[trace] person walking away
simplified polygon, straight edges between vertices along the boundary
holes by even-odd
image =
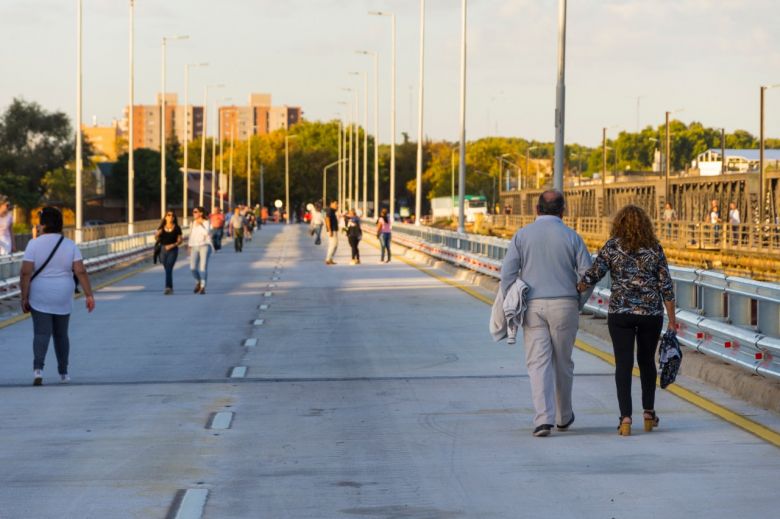
[[[241,216],[239,208],[235,208],[232,217],[230,218],[230,222],[234,243],[234,248],[235,252],[242,252],[243,246],[244,226],[244,218]]]
[[[89,278],[83,263],[81,252],[74,242],[62,235],[63,220],[61,212],[53,207],[44,207],[39,214],[42,234],[28,243],[24,255],[20,274],[21,304],[23,312],[32,314],[34,335],[33,344],[33,385],[42,386],[44,363],[52,336],[61,383],[69,383],[69,357],[70,347],[68,334],[69,320],[73,305],[73,274],[77,275],[85,294],[87,312],[94,311],[95,303]]]
[[[13,215],[8,197],[6,195],[0,194],[0,256],[12,254],[15,250],[13,231]]]
[[[332,265],[336,263],[333,259],[338,247],[338,232],[339,228],[338,207],[338,202],[334,199],[331,203],[326,215],[325,222],[326,230],[328,234],[328,245],[325,263],[327,265]]]
[[[255,226],[255,217],[251,209],[252,208],[247,207],[246,212],[244,217],[245,219],[245,241],[252,241],[252,236]]]
[[[533,435],[539,437],[548,436],[555,423],[560,431],[568,430],[575,417],[572,407],[572,391],[574,367],[572,352],[578,327],[580,299],[576,283],[591,265],[591,258],[583,241],[577,233],[562,222],[565,205],[564,195],[560,191],[551,190],[543,192],[537,203],[537,218],[533,223],[518,230],[512,239],[502,264],[500,288],[504,298],[514,283],[520,278],[528,287],[526,295],[527,307],[522,327],[526,361],[535,413]]]
[[[739,245],[740,241],[740,235],[741,215],[736,203],[732,201],[729,205],[728,218],[728,222],[731,227],[732,241],[733,245]]]
[[[321,238],[322,230],[324,223],[324,218],[322,213],[322,209],[319,203],[314,205],[315,206],[311,214],[311,222],[310,224],[312,232],[315,237],[314,245],[321,245]]]
[[[391,241],[391,232],[392,226],[387,209],[381,209],[380,216],[377,221],[377,236],[379,240],[381,249],[381,257],[380,262],[389,263],[391,260],[391,251],[390,247]],[[387,259],[384,258],[386,254]]]
[[[160,243],[160,260],[163,265],[165,273],[165,284],[164,295],[170,295],[173,293],[173,271],[178,255],[178,249],[182,242],[182,231],[178,223],[176,215],[173,211],[167,211],[163,220],[155,233],[155,237]]]
[[[221,250],[222,246],[222,241],[224,234],[225,217],[220,208],[215,206],[212,209],[209,220],[212,231],[212,244],[215,251]]]
[[[610,238],[600,250],[593,265],[582,277],[577,289],[583,290],[594,285],[609,272],[611,276],[611,294],[608,312],[608,328],[612,340],[616,364],[615,377],[620,414],[619,435],[630,435],[632,422],[631,386],[635,343],[641,383],[644,424],[645,431],[650,431],[659,424],[654,405],[657,372],[655,362],[655,356],[663,324],[664,306],[668,316],[668,330],[676,330],[675,303],[673,285],[664,251],[654,233],[652,223],[643,209],[634,205],[622,207],[613,220]]]
[[[354,210],[350,209],[348,213],[347,230],[348,243],[350,244],[352,257],[351,264],[355,265],[360,264],[359,243],[362,238],[362,231],[359,218]]]
[[[205,294],[208,274],[208,264],[211,252],[210,231],[211,231],[209,221],[205,219],[205,211],[203,207],[197,207],[193,209],[193,217],[188,244],[190,251],[190,269],[192,274],[196,281],[194,293]]]
[[[673,221],[676,220],[676,212],[673,208],[671,204],[667,202],[663,211],[662,216],[666,232],[667,239],[671,239],[673,234],[672,232],[673,226]]]

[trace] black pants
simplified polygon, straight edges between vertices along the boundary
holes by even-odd
[[[233,235],[234,233],[234,246],[235,252],[241,252],[243,248],[243,230],[239,230],[234,228]]]
[[[54,347],[58,364],[58,370],[59,374],[68,374],[69,350],[69,339],[68,334],[69,314],[63,315],[45,313],[32,309],[31,313],[33,322],[34,334],[33,348],[34,358],[34,362],[33,369],[43,369],[45,359],[52,336],[54,340]]]
[[[360,260],[360,256],[358,247],[360,239],[356,237],[349,236],[348,239],[351,249],[352,259],[358,261]]]
[[[644,409],[653,411],[655,394],[657,371],[655,363],[655,355],[663,323],[663,316],[657,316],[626,314],[618,314],[610,313],[608,317],[608,328],[613,344],[613,348],[616,361],[615,381],[621,417],[632,415],[631,386],[635,341],[637,345],[636,356],[639,369],[642,389],[642,404]]]

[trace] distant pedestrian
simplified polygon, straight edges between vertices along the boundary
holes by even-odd
[[[734,245],[738,245],[740,241],[740,235],[741,215],[736,203],[732,201],[729,205],[728,218],[728,222],[731,228],[732,242]]]
[[[74,286],[73,273],[77,276],[84,290],[87,310],[91,313],[96,307],[89,279],[79,249],[74,242],[62,235],[63,220],[61,212],[53,207],[45,207],[39,212],[42,235],[30,241],[25,250],[20,275],[22,311],[32,314],[34,334],[33,346],[34,358],[33,364],[34,374],[33,385],[40,386],[43,381],[42,372],[50,341],[53,337],[54,347],[58,365],[58,372],[62,383],[69,383],[69,355],[70,347],[68,334],[69,318],[72,311]]]
[[[710,209],[708,215],[708,223],[712,225],[713,239],[715,244],[719,243],[720,239],[720,233],[721,229],[719,224],[722,222],[720,214],[719,206],[718,201],[713,199],[711,203]]]
[[[391,234],[392,226],[387,209],[382,209],[379,217],[377,221],[377,238],[379,239],[381,250],[381,255],[380,262],[390,263],[391,259]]]
[[[0,194],[0,256],[12,254],[15,250],[13,230],[13,215],[8,197],[6,195]]]
[[[332,265],[336,263],[333,259],[338,247],[338,233],[339,229],[338,206],[338,202],[334,199],[331,203],[326,215],[325,224],[328,235],[328,246],[325,264],[328,265]]]
[[[321,205],[317,203],[311,213],[311,218],[310,227],[312,235],[315,237],[314,245],[321,245],[321,237],[322,229],[324,225],[324,217],[323,217]]]
[[[662,214],[662,218],[664,223],[666,236],[669,240],[672,238],[673,223],[677,218],[676,212],[670,202],[666,202],[664,210]]]
[[[352,257],[351,262],[352,265],[360,264],[359,244],[362,238],[362,231],[360,223],[360,219],[356,214],[355,210],[350,209],[348,213],[348,217],[346,230],[349,244],[350,244]]]
[[[500,289],[504,298],[517,280],[522,280],[528,287],[526,298],[527,307],[523,321],[523,333],[526,361],[535,411],[533,435],[539,437],[548,436],[556,422],[559,430],[567,430],[574,421],[575,416],[572,407],[572,391],[574,368],[572,353],[579,322],[579,294],[577,288],[577,280],[591,265],[591,258],[583,241],[577,233],[565,225],[562,220],[565,207],[564,196],[560,191],[545,191],[538,199],[536,221],[518,230],[508,246],[501,270]]]
[[[177,260],[179,247],[182,242],[182,231],[178,223],[176,215],[173,211],[167,211],[155,234],[156,239],[160,242],[160,260],[163,265],[165,273],[165,285],[164,294],[169,295],[173,293],[173,269]]]
[[[234,248],[235,252],[242,252],[243,248],[243,242],[245,227],[244,219],[240,212],[240,208],[235,208],[229,223],[231,228],[234,242]]]
[[[225,217],[220,208],[215,206],[210,214],[209,219],[212,235],[212,242],[214,250],[217,251],[221,250],[224,233]]]
[[[620,414],[619,435],[630,435],[632,420],[632,402],[631,395],[632,371],[634,364],[634,346],[636,341],[636,356],[641,378],[644,427],[647,432],[659,424],[654,405],[657,371],[655,363],[655,355],[663,323],[664,306],[668,316],[668,329],[674,331],[676,327],[675,300],[672,281],[664,252],[654,233],[652,223],[643,209],[634,205],[622,207],[613,220],[610,238],[601,249],[593,265],[583,276],[578,286],[580,291],[593,286],[609,272],[611,281],[611,293],[608,314],[608,325],[616,361],[615,376]]]
[[[205,219],[205,211],[203,207],[197,207],[193,209],[193,219],[191,227],[188,245],[190,250],[190,269],[192,274],[196,281],[194,293],[205,294],[208,274],[208,264],[211,252],[211,243],[210,239],[211,231],[209,221]]]

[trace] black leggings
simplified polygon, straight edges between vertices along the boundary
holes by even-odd
[[[352,259],[359,261],[360,259],[359,249],[358,248],[360,239],[356,237],[350,236],[349,235],[348,239],[351,249]]]
[[[637,345],[636,357],[639,369],[642,389],[642,404],[644,409],[653,411],[654,405],[657,371],[655,363],[655,354],[663,323],[663,316],[628,314],[618,314],[610,313],[608,317],[608,328],[613,344],[613,348],[616,361],[615,381],[621,417],[632,415],[632,407],[631,390],[634,349],[635,340]]]

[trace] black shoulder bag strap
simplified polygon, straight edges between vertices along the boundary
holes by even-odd
[[[65,237],[61,235],[60,239],[57,242],[55,246],[44,263],[43,263],[41,267],[36,270],[33,274],[30,281],[32,282],[48,264],[58,249],[64,238]]]

